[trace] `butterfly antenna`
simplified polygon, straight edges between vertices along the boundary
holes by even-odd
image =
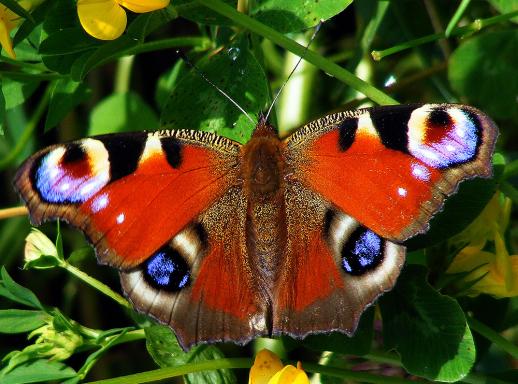
[[[255,127],[256,123],[252,118],[233,98],[220,88],[214,83],[194,64],[190,61],[184,53],[178,50],[176,52],[186,64],[190,67],[204,80],[212,86],[221,94],[225,97],[241,111],[251,122]]]
[[[309,48],[311,44],[315,38],[323,23],[321,20],[317,26],[316,26],[314,31],[311,37],[302,54],[299,58],[296,64],[281,87],[276,94],[267,112],[265,117],[265,121],[268,121],[268,118],[276,102],[282,91],[298,67]]]

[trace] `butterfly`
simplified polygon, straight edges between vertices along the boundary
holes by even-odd
[[[394,285],[406,258],[404,241],[427,230],[431,219],[463,179],[491,176],[491,158],[498,130],[489,117],[473,107],[449,104],[428,104],[377,107],[337,113],[312,121],[281,141],[266,119],[261,117],[250,141],[245,146],[212,133],[188,130],[167,130],[103,135],[45,148],[27,159],[16,174],[14,185],[29,208],[32,223],[36,225],[50,219],[61,219],[84,232],[96,251],[98,262],[118,268],[123,291],[136,309],[171,327],[185,350],[200,342],[233,341],[241,345],[260,335],[300,337],[334,331],[353,334],[363,311]]]

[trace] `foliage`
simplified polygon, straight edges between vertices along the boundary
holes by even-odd
[[[115,1],[126,7],[127,27],[122,36],[102,42],[87,34],[79,21],[75,2],[69,0],[33,1],[2,0],[2,14],[17,15],[15,23],[0,21],[0,41],[4,47],[0,65],[0,166],[2,172],[2,207],[15,206],[18,201],[10,186],[15,169],[26,156],[48,144],[94,134],[169,127],[209,130],[244,143],[250,138],[254,125],[199,74],[199,70],[241,106],[254,119],[265,110],[295,64],[297,55],[304,57],[275,107],[280,134],[334,109],[349,109],[364,105],[421,102],[459,102],[472,104],[491,115],[501,130],[492,179],[467,181],[434,219],[430,231],[409,241],[407,263],[395,289],[365,313],[354,338],[338,334],[316,335],[299,342],[287,337],[252,342],[256,352],[266,346],[284,359],[299,360],[314,382],[407,383],[410,376],[439,382],[510,383],[517,382],[518,298],[497,299],[484,292],[484,279],[491,278],[492,292],[502,292],[494,284],[509,284],[513,271],[500,280],[493,275],[512,263],[518,244],[518,229],[513,212],[498,232],[498,250],[492,240],[480,245],[474,232],[462,232],[493,198],[518,203],[518,107],[518,30],[518,0],[462,1],[346,0],[294,1],[173,0],[166,8],[144,13],[131,13],[131,1]],[[68,383],[114,377],[112,382],[129,383],[183,376],[186,383],[234,383],[246,381],[248,373],[239,369],[252,367],[251,348],[229,345],[199,346],[184,354],[169,330],[133,312],[125,299],[114,291],[119,290],[116,271],[97,266],[90,248],[75,230],[48,224],[27,238],[25,268],[21,269],[24,239],[30,232],[29,220],[1,211],[5,219],[0,222],[0,334],[0,383],[63,381]],[[498,255],[497,267],[466,264],[455,257],[476,244],[481,255]],[[309,49],[305,49],[320,20],[326,20]],[[446,273],[453,259],[456,273]],[[185,55],[198,69],[178,58]],[[9,31],[15,51],[10,51]],[[53,243],[43,233],[57,237]]]

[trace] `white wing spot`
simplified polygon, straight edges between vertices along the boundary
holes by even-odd
[[[122,224],[124,222],[125,218],[125,217],[124,213],[120,213],[117,217],[116,220],[118,224]]]

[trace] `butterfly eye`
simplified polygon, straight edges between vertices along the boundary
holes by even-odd
[[[187,263],[179,252],[169,246],[164,246],[151,257],[145,264],[144,271],[144,275],[148,283],[160,289],[164,289],[170,291],[178,291],[188,285],[190,280],[190,269]]]
[[[384,246],[384,240],[367,228],[360,226],[354,231],[344,245],[341,252],[342,260],[342,265],[345,271],[353,275],[360,275],[376,267],[383,260]]]

